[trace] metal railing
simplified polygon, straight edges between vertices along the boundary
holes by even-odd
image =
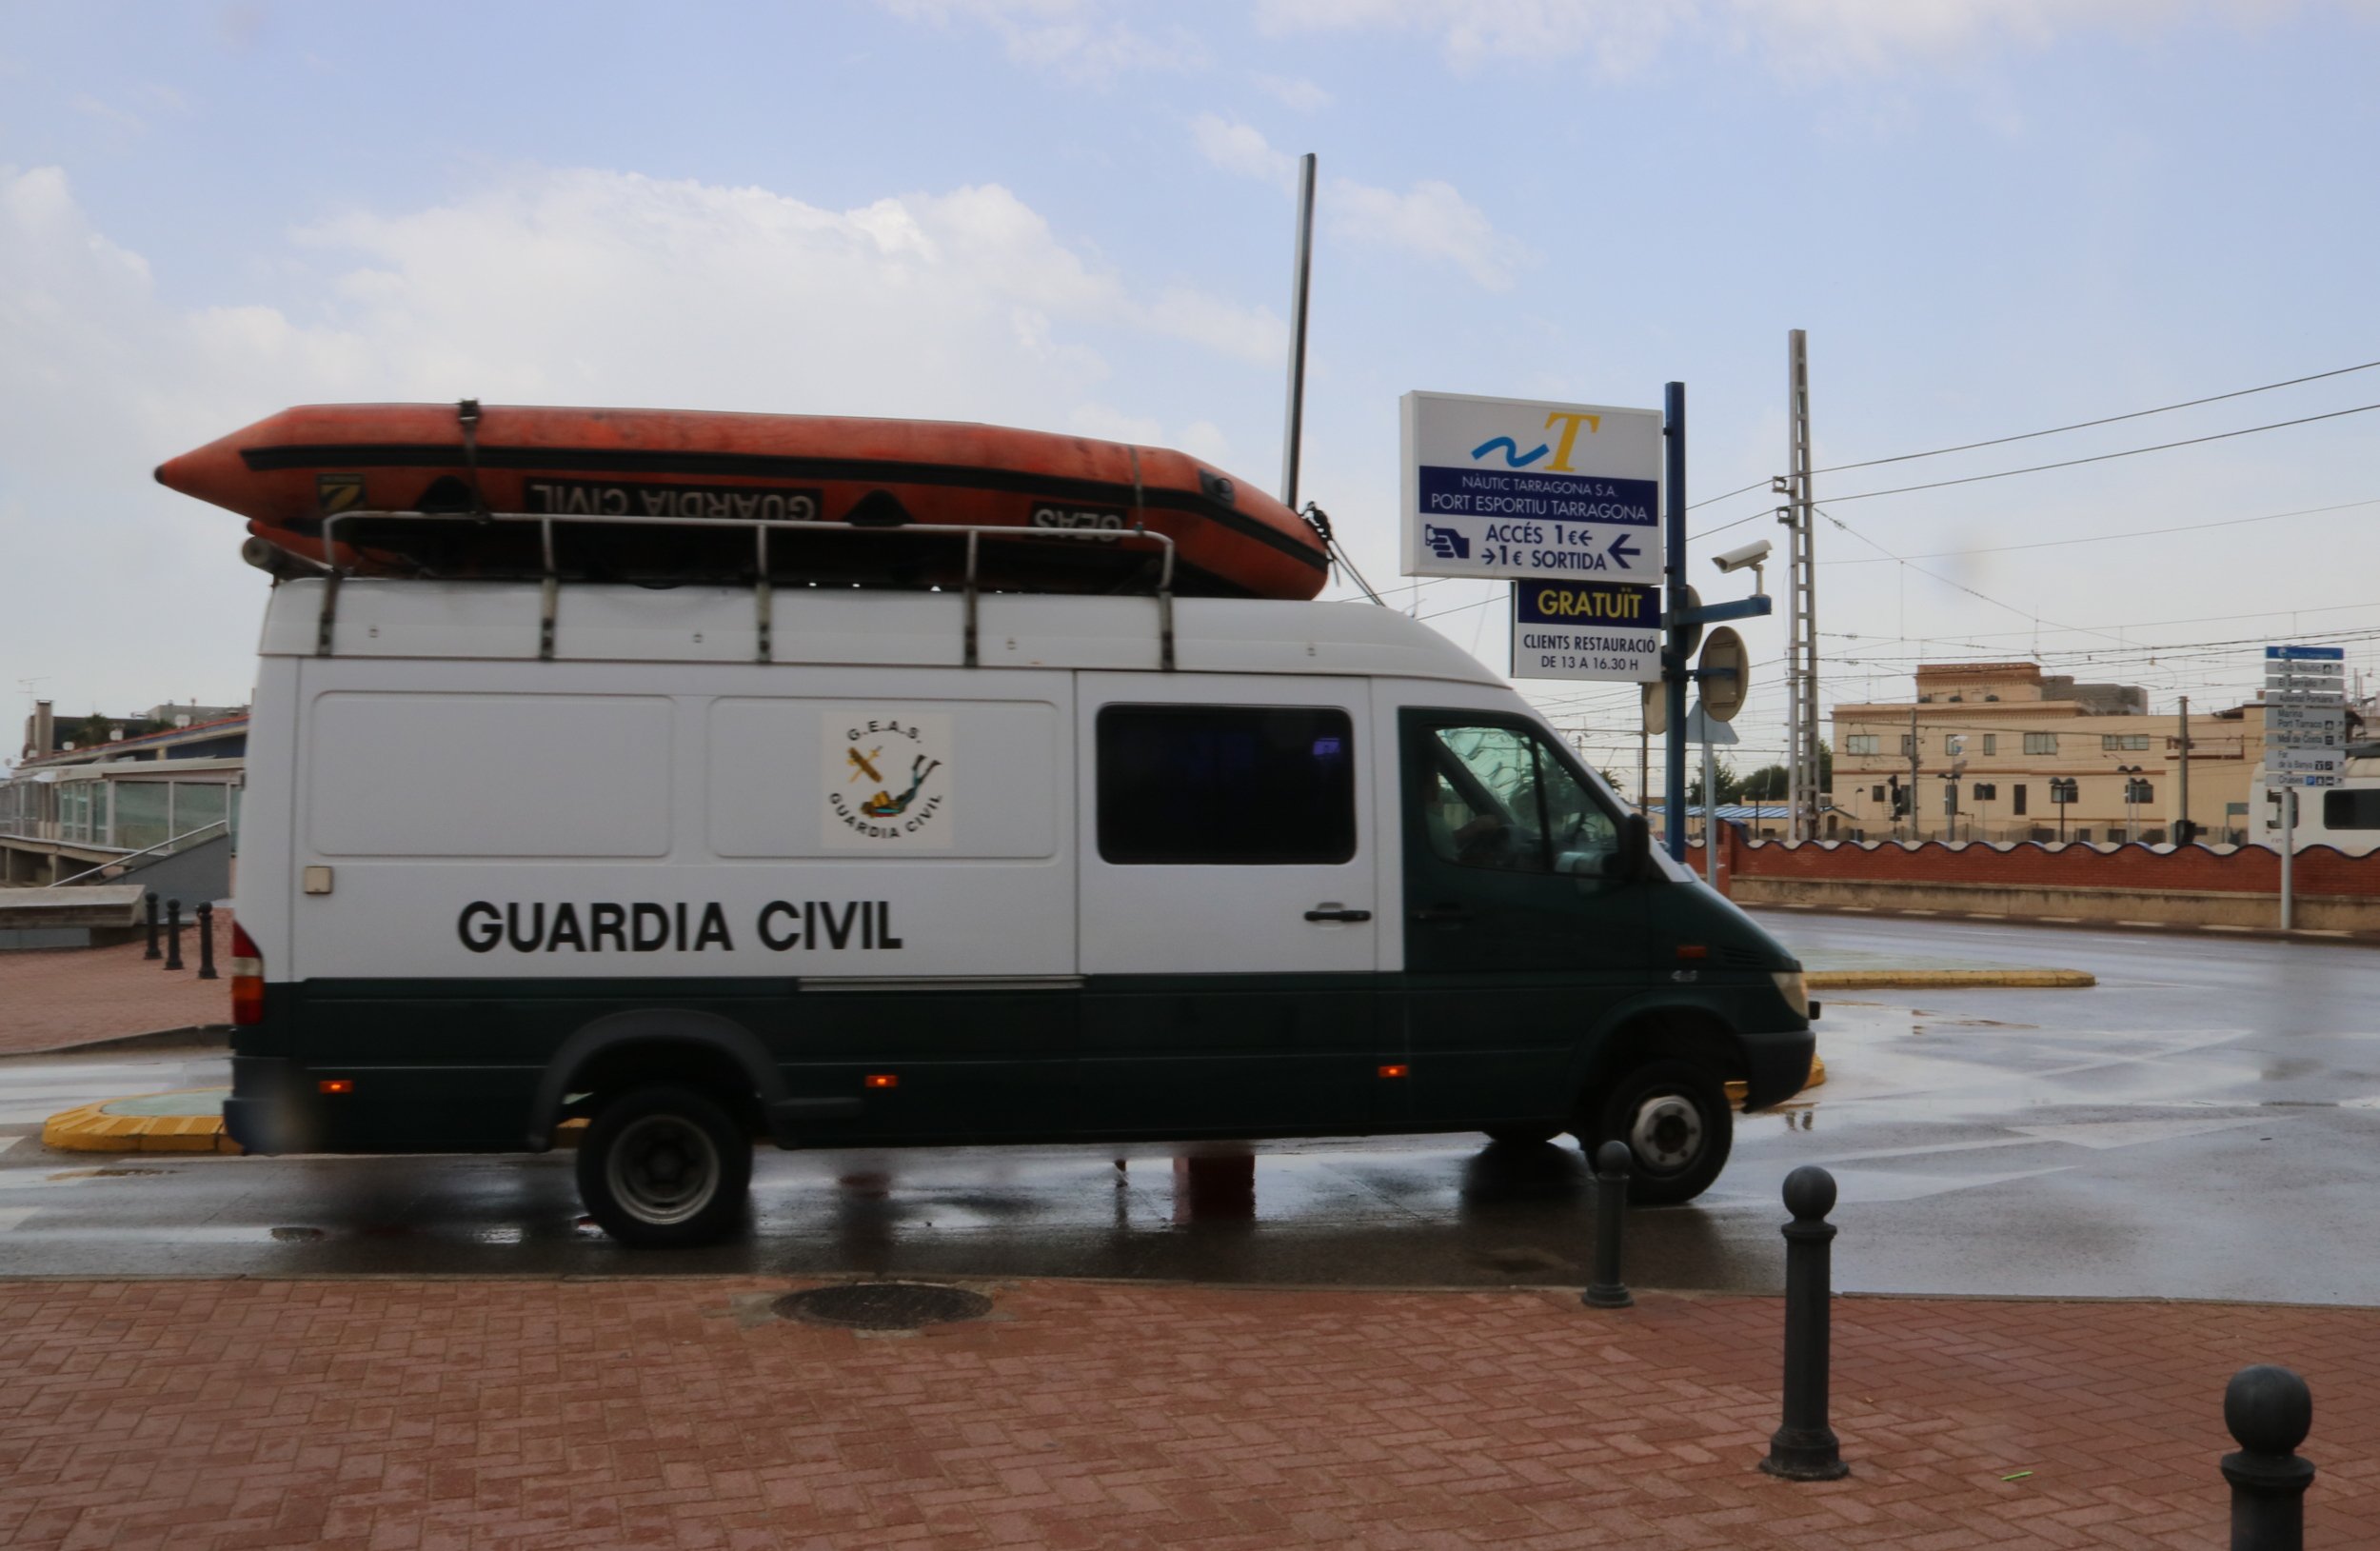
[[[224,829],[228,834],[229,823],[228,818],[215,820],[185,833],[150,846],[113,857],[104,863],[53,884],[49,886],[66,886],[112,868],[121,868],[130,863],[153,854],[169,854],[194,837],[204,835],[214,829]]]
[[[773,663],[773,586],[769,573],[768,538],[771,531],[964,540],[965,566],[961,586],[965,601],[963,664],[979,666],[978,626],[982,541],[1144,542],[1160,547],[1153,594],[1159,602],[1161,667],[1173,671],[1176,660],[1172,589],[1177,556],[1177,541],[1136,521],[1129,528],[1046,528],[976,525],[902,524],[886,526],[755,518],[691,518],[626,515],[496,512],[428,512],[414,510],[350,510],[323,519],[323,562],[278,549],[276,555],[256,557],[269,569],[282,554],[321,573],[325,586],[317,633],[316,656],[331,656],[339,586],[354,569],[335,563],[338,526],[354,520],[527,525],[538,527],[542,556],[540,659],[552,659],[561,587],[554,531],[556,524],[704,529],[745,528],[754,533],[756,662]]]

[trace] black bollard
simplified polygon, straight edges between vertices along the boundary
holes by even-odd
[[[1838,1230],[1823,1220],[1836,1202],[1836,1183],[1826,1170],[1812,1164],[1795,1168],[1783,1183],[1783,1202],[1795,1219],[1780,1229],[1787,1243],[1783,1423],[1773,1436],[1771,1449],[1759,1467],[1766,1473],[1796,1481],[1836,1480],[1848,1474],[1836,1436],[1828,1423],[1831,1347],[1831,1243]]]
[[[179,971],[185,967],[181,953],[181,935],[184,925],[180,912],[179,898],[167,901],[168,954],[163,967],[169,971]]]
[[[162,957],[159,945],[159,900],[155,890],[145,891],[145,905],[147,945],[144,960],[154,961]]]
[[[2223,1410],[2226,1426],[2242,1448],[2221,1458],[2220,1470],[2231,1487],[2231,1551],[2303,1551],[2303,1497],[2317,1473],[2313,1464],[2294,1453],[2311,1429],[2311,1402],[2309,1387],[2293,1370],[2272,1365],[2252,1365],[2236,1372],[2226,1388]]]
[[[211,930],[213,908],[210,902],[202,901],[195,907],[197,939],[199,950],[199,967],[196,978],[203,980],[214,980],[219,978],[215,965]]]
[[[1628,1143],[1611,1140],[1598,1146],[1594,1157],[1597,1167],[1596,1242],[1593,1283],[1581,1294],[1584,1304],[1599,1308],[1621,1308],[1633,1306],[1633,1298],[1622,1280],[1622,1242],[1631,1157]]]

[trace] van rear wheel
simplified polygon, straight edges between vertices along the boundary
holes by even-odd
[[[577,1155],[577,1181],[585,1208],[608,1236],[625,1244],[640,1247],[680,1247],[710,1243],[727,1236],[741,1223],[750,1186],[751,1141],[715,1098],[686,1086],[653,1086],[629,1090],[598,1110]]]
[[[1732,1147],[1733,1116],[1722,1081],[1706,1068],[1688,1061],[1667,1060],[1645,1064],[1625,1074],[1605,1095],[1588,1157],[1603,1141],[1624,1141],[1632,1150],[1629,1199],[1636,1204],[1675,1204],[1692,1200],[1707,1190],[1722,1171]]]

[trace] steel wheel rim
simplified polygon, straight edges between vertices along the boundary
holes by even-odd
[[[1626,1137],[1635,1154],[1649,1169],[1678,1173],[1691,1164],[1703,1147],[1706,1129],[1698,1107],[1683,1095],[1665,1093],[1647,1097],[1636,1105]]]
[[[719,1192],[722,1171],[719,1150],[707,1132],[684,1117],[668,1114],[646,1115],[628,1123],[609,1150],[605,1171],[612,1197],[640,1223],[659,1226],[682,1223],[700,1214]]]

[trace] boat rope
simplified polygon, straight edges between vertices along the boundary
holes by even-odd
[[[1310,501],[1299,514],[1306,521],[1322,542],[1326,552],[1342,567],[1370,601],[1380,606],[1388,606],[1382,597],[1371,586],[1335,537],[1333,526],[1327,512]]]

